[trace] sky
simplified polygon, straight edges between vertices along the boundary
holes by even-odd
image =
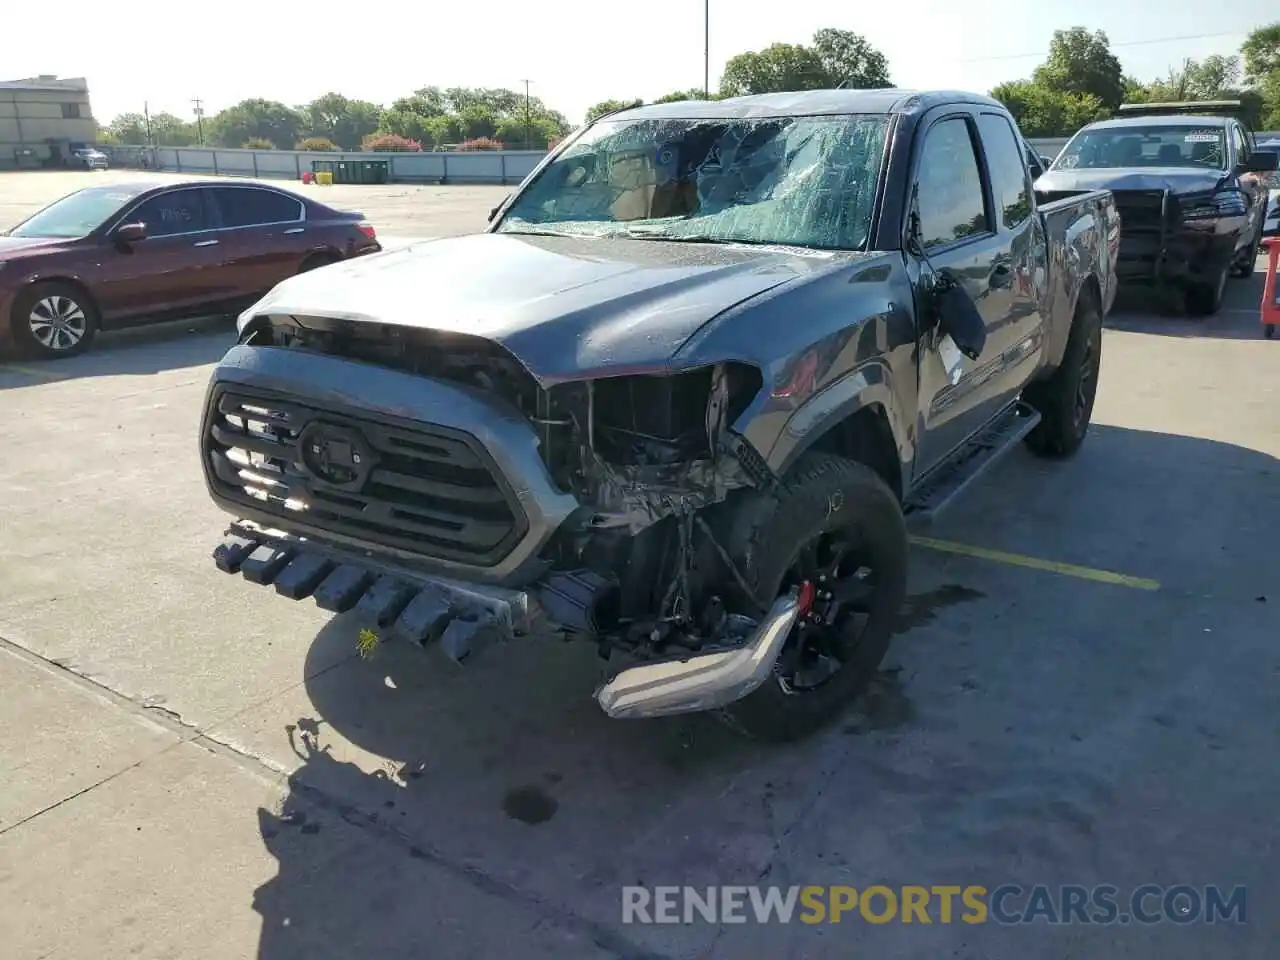
[[[202,98],[206,115],[246,98],[257,96],[299,105],[331,90],[384,105],[425,85],[525,88],[577,124],[591,104],[610,98],[647,98],[702,85],[704,69],[704,0],[649,0],[633,2],[386,0],[373,4],[284,2],[273,0],[242,9],[133,0],[123,7],[94,0],[60,0],[55,4],[15,2],[3,13],[7,36],[0,80],[48,74],[87,77],[94,114],[103,125],[122,112],[165,111],[191,119],[194,98]],[[710,6],[710,64],[713,89],[727,58],[777,42],[806,43],[819,28],[832,27],[859,32],[887,56],[895,86],[986,91],[999,82],[1027,76],[1044,57],[1054,30],[1079,25],[1105,30],[1127,73],[1146,81],[1165,74],[1184,59],[1235,53],[1250,29],[1274,19],[1259,0],[1075,0],[1070,4],[1040,4],[1023,0],[916,0],[908,4],[831,0],[705,0]]]

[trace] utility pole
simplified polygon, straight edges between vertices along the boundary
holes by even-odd
[[[528,79],[521,80],[525,86],[525,135],[524,146],[526,150],[530,149],[531,137],[531,109],[530,86],[532,81]]]
[[[710,0],[704,0],[704,97],[709,100],[709,76],[710,72],[709,63],[709,6]]]
[[[144,100],[144,115],[146,142],[146,146],[150,148],[154,146],[154,141],[148,102]]]
[[[203,118],[203,102],[201,98],[197,97],[192,99],[194,111],[197,120],[198,132],[198,141],[200,146],[204,146],[203,126],[202,122]]]

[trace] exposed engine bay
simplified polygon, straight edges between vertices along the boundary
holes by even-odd
[[[670,374],[638,374],[543,386],[499,344],[467,335],[317,317],[262,316],[244,327],[241,343],[323,353],[460,384],[501,399],[532,424],[539,438],[540,454],[555,484],[583,505],[560,529],[542,553],[543,571],[534,588],[546,616],[568,634],[596,638],[605,656],[613,649],[646,659],[734,647],[753,627],[765,604],[750,594],[721,541],[713,509],[739,490],[768,487],[774,480],[763,462],[730,428],[763,386],[759,370],[745,363],[722,363]]]

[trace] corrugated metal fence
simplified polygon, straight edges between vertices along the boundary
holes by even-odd
[[[388,160],[390,178],[393,182],[418,183],[514,184],[524,179],[544,156],[542,151],[425,152],[411,153],[337,153],[236,149],[115,147],[110,150],[119,163],[136,167],[145,155],[153,167],[174,172],[245,176],[250,177],[299,179],[315,160]],[[1063,148],[1069,138],[1032,138],[1029,143],[1041,153],[1052,158]],[[1257,133],[1258,141],[1280,137],[1280,132]]]

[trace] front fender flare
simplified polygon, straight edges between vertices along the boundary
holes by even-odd
[[[903,412],[899,410],[888,365],[880,358],[864,363],[815,392],[789,417],[766,456],[766,462],[776,475],[782,475],[816,442],[835,426],[859,411],[870,407],[879,406],[884,410],[904,469],[911,457],[903,454],[906,449]],[[910,476],[905,468],[902,476]]]

